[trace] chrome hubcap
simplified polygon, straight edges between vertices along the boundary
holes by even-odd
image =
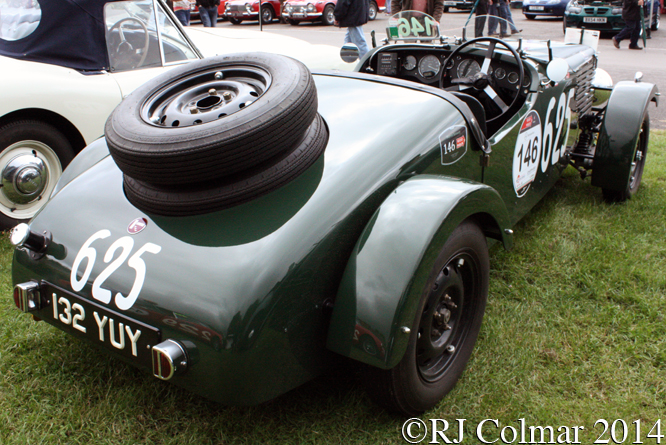
[[[42,142],[33,140],[25,140],[13,144],[5,148],[0,155],[0,213],[15,219],[28,219],[34,216],[46,202],[53,189],[62,172],[61,164],[58,156],[48,145]]]
[[[6,165],[2,172],[2,192],[7,198],[16,203],[21,204],[28,204],[41,196],[48,182],[48,170],[45,164],[40,158],[35,155],[26,155],[18,155]]]

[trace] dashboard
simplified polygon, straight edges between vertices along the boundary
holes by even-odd
[[[520,108],[532,84],[532,73],[523,63],[524,75],[521,83],[519,69],[513,56],[503,51],[495,51],[488,67],[486,75],[481,74],[486,52],[483,48],[469,48],[458,53],[452,59],[447,60],[453,51],[447,47],[415,46],[389,46],[371,56],[360,70],[382,76],[393,77],[451,91],[455,94],[464,93],[477,99],[485,110],[487,121],[495,121],[488,129],[495,130],[511,115]],[[456,84],[456,79],[475,79],[463,85]],[[503,120],[496,119],[503,115]]]
[[[435,51],[431,49],[419,49],[397,50],[377,53],[370,62],[369,66],[377,75],[396,77],[438,87],[441,74],[444,70],[443,81],[445,87],[453,79],[469,77],[480,72],[483,62],[483,55],[462,54],[449,61],[447,66],[442,66],[451,52],[443,50]],[[494,88],[513,90],[517,90],[519,79],[519,70],[513,63],[493,58],[488,71]],[[522,87],[528,88],[531,83],[530,73],[526,69]]]

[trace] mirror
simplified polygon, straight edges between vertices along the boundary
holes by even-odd
[[[359,59],[360,52],[358,48],[355,44],[351,43],[345,43],[342,47],[340,51],[340,56],[343,61],[347,63],[353,63]]]
[[[569,69],[568,63],[564,59],[554,58],[547,66],[547,75],[550,80],[557,83],[563,80],[567,77]]]

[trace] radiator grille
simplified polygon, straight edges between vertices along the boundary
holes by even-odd
[[[573,111],[577,113],[581,116],[587,113],[591,110],[593,101],[593,94],[592,81],[594,77],[597,61],[596,56],[592,57],[575,71],[574,76],[575,90],[574,103],[572,107]]]

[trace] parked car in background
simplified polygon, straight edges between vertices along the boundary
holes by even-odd
[[[638,192],[648,152],[651,101],[658,101],[658,87],[646,81],[613,81],[597,65],[597,54],[590,46],[531,40],[527,43],[487,37],[466,40],[474,31],[443,22],[451,37],[440,36],[438,23],[422,13],[406,11],[388,19],[388,43],[372,49],[351,73],[331,70],[312,72],[295,59],[264,53],[233,54],[184,64],[146,82],[121,102],[106,122],[104,135],[81,153],[65,172],[47,204],[33,220],[12,230],[14,303],[22,311],[176,386],[225,404],[251,406],[279,396],[333,369],[338,360],[357,361],[370,395],[388,409],[412,417],[432,408],[455,386],[473,352],[482,325],[491,278],[488,240],[512,247],[515,226],[556,185],[570,164],[585,178],[592,170],[590,208],[598,208],[596,194],[611,202],[626,201]],[[40,361],[51,344],[24,337],[21,347]],[[520,330],[520,317],[496,314]],[[79,364],[73,363],[54,372],[72,372]],[[565,227],[568,231],[584,233],[586,227]],[[491,334],[481,339],[492,346]]]
[[[303,21],[312,21],[310,22],[320,21],[326,25],[333,25],[335,19],[334,14],[334,10],[337,0],[319,0],[315,1],[305,0],[287,0],[284,4],[284,14],[288,23],[296,25]],[[369,20],[375,20],[378,13],[386,10],[385,4],[386,0],[370,0],[369,5]]]
[[[444,12],[448,12],[449,9],[452,8],[463,10],[471,10],[475,4],[475,0],[446,0],[443,2],[444,6]]]
[[[566,34],[566,28],[583,28],[616,33],[623,29],[625,25],[622,15],[622,0],[609,1],[587,0],[572,0],[567,6],[563,20],[563,30]],[[658,30],[660,26],[661,4],[660,0],[647,0],[644,7],[645,21],[647,27],[654,31]],[[650,8],[652,8],[652,20],[650,23]]]
[[[531,20],[536,18],[537,16],[560,17],[564,16],[564,13],[567,5],[570,0],[523,0],[522,5],[522,11],[526,18]]]
[[[158,0],[79,0],[75,2],[32,1],[11,3],[6,0],[0,0],[2,13],[0,31],[0,70],[2,77],[0,89],[0,174],[2,185],[0,192],[0,228],[5,229],[34,216],[47,200],[64,168],[81,149],[103,134],[104,122],[118,103],[139,85],[174,66],[217,54],[260,49],[288,55],[305,60],[314,67],[330,68],[334,64],[341,64],[337,48],[321,45],[312,45],[294,38],[251,31],[218,28],[182,27],[171,10]]]
[[[224,17],[228,19],[232,24],[237,25],[246,20],[259,20],[260,1],[256,0],[246,1],[248,0],[228,0],[225,7]],[[281,4],[279,0],[264,0],[261,4],[261,14],[262,22],[266,24],[270,23],[275,19],[279,19],[281,14]]]

